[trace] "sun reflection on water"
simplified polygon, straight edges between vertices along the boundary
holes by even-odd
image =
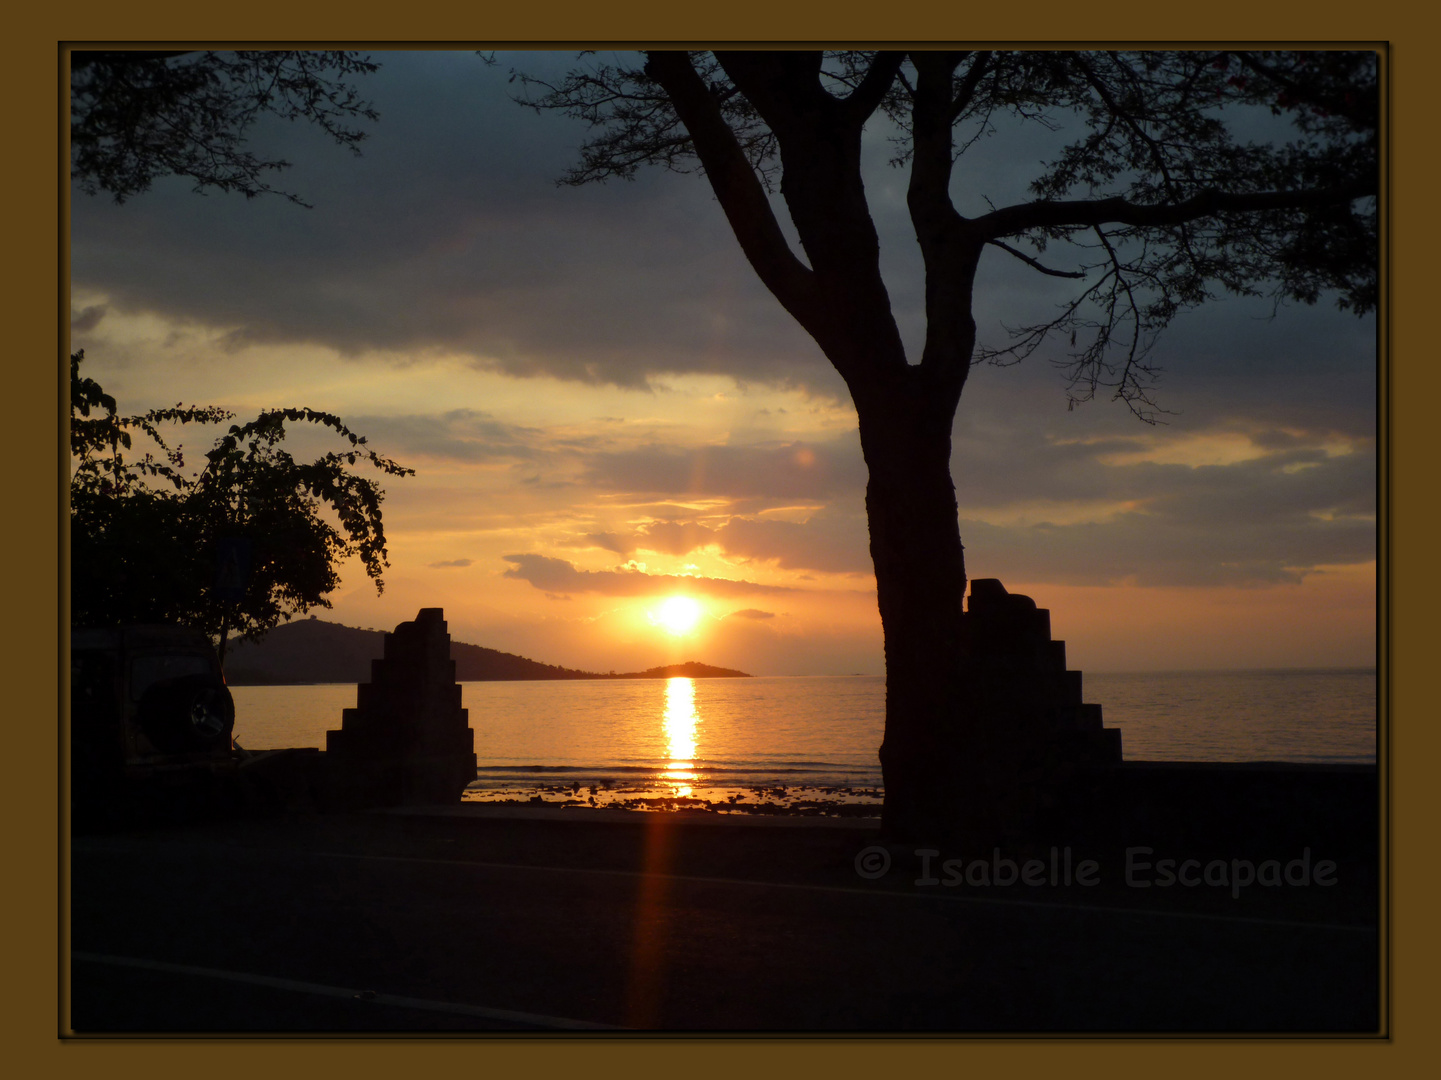
[[[669,768],[661,774],[662,778],[677,782],[674,793],[676,797],[688,797],[693,790],[689,783],[697,780],[693,768],[696,745],[696,730],[699,720],[694,701],[694,682],[691,678],[675,677],[667,680],[663,729],[666,737]]]

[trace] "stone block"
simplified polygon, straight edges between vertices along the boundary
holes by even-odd
[[[1100,706],[1084,703],[1082,672],[1066,668],[1065,642],[1051,640],[1050,612],[1025,595],[1009,593],[998,579],[974,579],[962,619],[960,671],[972,709],[1005,728],[1019,741],[1032,744],[1023,753],[1037,758],[1080,764],[1120,761],[1120,731],[1103,727]]]
[[[385,635],[383,657],[372,662],[371,682],[357,686],[357,707],[343,710],[341,729],[327,732],[327,753],[334,778],[345,802],[367,805],[411,805],[455,802],[476,774],[476,759],[467,710],[461,707],[461,687],[455,682],[455,663],[450,657],[450,639],[441,608],[422,609],[414,621],[398,625],[394,632]]]

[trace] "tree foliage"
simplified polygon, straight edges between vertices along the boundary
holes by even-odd
[[[1158,335],[1179,313],[1223,293],[1314,303],[1326,293],[1360,315],[1377,305],[1379,73],[1375,53],[1337,51],[1260,52],[1204,50],[1183,52],[1008,52],[648,53],[640,63],[588,63],[553,83],[516,71],[526,105],[579,117],[593,129],[564,184],[631,178],[642,165],[707,173],[735,225],[738,204],[748,199],[755,222],[737,235],[772,292],[782,255],[778,229],[736,168],[742,163],[767,192],[779,184],[806,253],[811,279],[825,274],[825,237],[846,229],[845,221],[805,229],[797,184],[805,124],[839,125],[855,131],[883,115],[893,128],[894,165],[911,169],[910,202],[936,303],[968,306],[968,297],[947,286],[956,250],[967,241],[1005,250],[1039,272],[1077,280],[1077,293],[1055,314],[1009,329],[1009,341],[981,346],[962,360],[1007,363],[1032,355],[1049,342],[1067,343],[1056,361],[1067,371],[1073,404],[1106,389],[1145,419],[1154,419],[1152,350]],[[963,218],[953,200],[955,170],[970,149],[1020,123],[1081,132],[1038,171],[1029,188],[1034,200]],[[1267,114],[1289,122],[1288,136],[1242,140],[1235,132]],[[876,257],[851,244],[871,273]]]
[[[352,81],[379,68],[370,58],[346,51],[292,51],[214,52],[80,51],[71,52],[71,173],[87,194],[109,193],[118,204],[149,189],[155,179],[172,174],[190,179],[198,193],[210,188],[252,196],[275,192],[298,204],[308,205],[294,193],[276,192],[265,176],[290,166],[286,160],[259,156],[246,146],[249,129],[262,115],[314,123],[339,144],[357,153],[366,134],[351,121],[379,119],[374,107],[359,96]]]
[[[387,557],[379,483],[351,471],[366,462],[390,477],[414,473],[377,453],[335,415],[302,408],[267,410],[246,424],[232,424],[204,456],[198,468],[187,471],[183,447],[169,445],[162,424],[221,424],[234,416],[221,408],[174,407],[126,417],[96,382],[79,374],[84,351],[71,355],[71,512],[72,620],[75,625],[106,625],[130,622],[178,621],[220,638],[231,632],[254,640],[281,621],[316,607],[330,607],[327,595],[339,585],[338,566],[355,556],[381,592]],[[221,540],[247,540],[251,549],[249,573],[242,599],[231,601],[216,595],[214,585]],[[343,445],[309,462],[297,460],[282,447],[288,423],[326,427]],[[135,437],[142,436],[154,448],[138,452]]]

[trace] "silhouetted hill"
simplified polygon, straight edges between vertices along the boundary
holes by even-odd
[[[359,629],[312,618],[280,625],[258,643],[237,643],[228,647],[225,667],[227,681],[233,685],[278,685],[312,683],[356,683],[370,681],[371,661],[383,655],[383,632]],[[746,673],[693,662],[650,669],[644,672],[600,674],[541,663],[528,658],[453,640],[450,653],[456,662],[458,681],[692,677],[748,677]]]

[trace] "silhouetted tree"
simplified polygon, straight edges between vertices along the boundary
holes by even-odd
[[[882,754],[887,829],[907,834],[954,822],[960,793],[977,793],[973,807],[1005,787],[1014,753],[990,717],[970,711],[958,656],[965,570],[950,463],[953,418],[973,362],[1013,362],[1059,338],[1073,406],[1104,388],[1149,422],[1156,420],[1149,355],[1157,333],[1178,313],[1220,292],[1313,301],[1329,290],[1358,314],[1376,306],[1378,58],[1368,53],[1202,51],[1187,52],[648,52],[638,67],[621,63],[574,69],[556,84],[515,72],[529,90],[523,103],[585,119],[594,131],[566,184],[630,177],[643,165],[704,172],[751,267],[841,373],[854,401],[869,478],[866,501],[886,652],[887,712]],[[897,166],[909,168],[907,202],[925,269],[926,336],[917,363],[906,355],[880,270],[878,240],[862,182],[862,131],[881,114],[894,126]],[[1031,182],[1032,199],[966,217],[955,207],[956,161],[1004,120],[1052,126],[1069,115],[1084,128]],[[988,248],[1008,253],[1041,273],[1077,280],[1076,295],[1056,316],[1013,329],[1005,347],[978,349],[971,302],[979,261]],[[1260,105],[1292,121],[1292,140],[1282,145],[1236,141],[1227,117],[1266,115]],[[805,257],[791,249],[767,195],[776,181]]]
[[[351,80],[379,68],[370,58],[343,51],[263,51],[213,52],[71,51],[71,174],[87,194],[110,193],[117,203],[147,190],[156,178],[173,174],[191,179],[197,192],[210,188],[253,196],[274,192],[307,206],[297,195],[274,190],[263,176],[289,166],[287,161],[256,156],[245,144],[249,128],[263,114],[315,123],[338,143],[356,152],[366,133],[348,123],[355,118],[376,120],[379,114],[357,94]]]
[[[178,621],[212,635],[223,649],[230,633],[255,641],[281,620],[330,603],[325,597],[339,585],[338,565],[356,555],[380,592],[387,563],[379,484],[350,471],[365,460],[389,476],[414,474],[373,451],[336,416],[307,409],[269,410],[244,425],[232,425],[204,456],[204,466],[187,473],[182,448],[169,446],[160,424],[221,423],[234,417],[222,409],[178,406],[127,417],[118,415],[116,402],[92,380],[80,376],[83,351],[72,355],[71,616],[73,625],[109,625],[129,622]],[[298,462],[281,447],[287,422],[329,427],[348,446],[308,462]],[[228,597],[215,590],[220,549],[232,541],[249,545],[248,571],[240,596]],[[156,448],[133,454],[135,434],[148,438]],[[327,507],[338,528],[321,512]]]

